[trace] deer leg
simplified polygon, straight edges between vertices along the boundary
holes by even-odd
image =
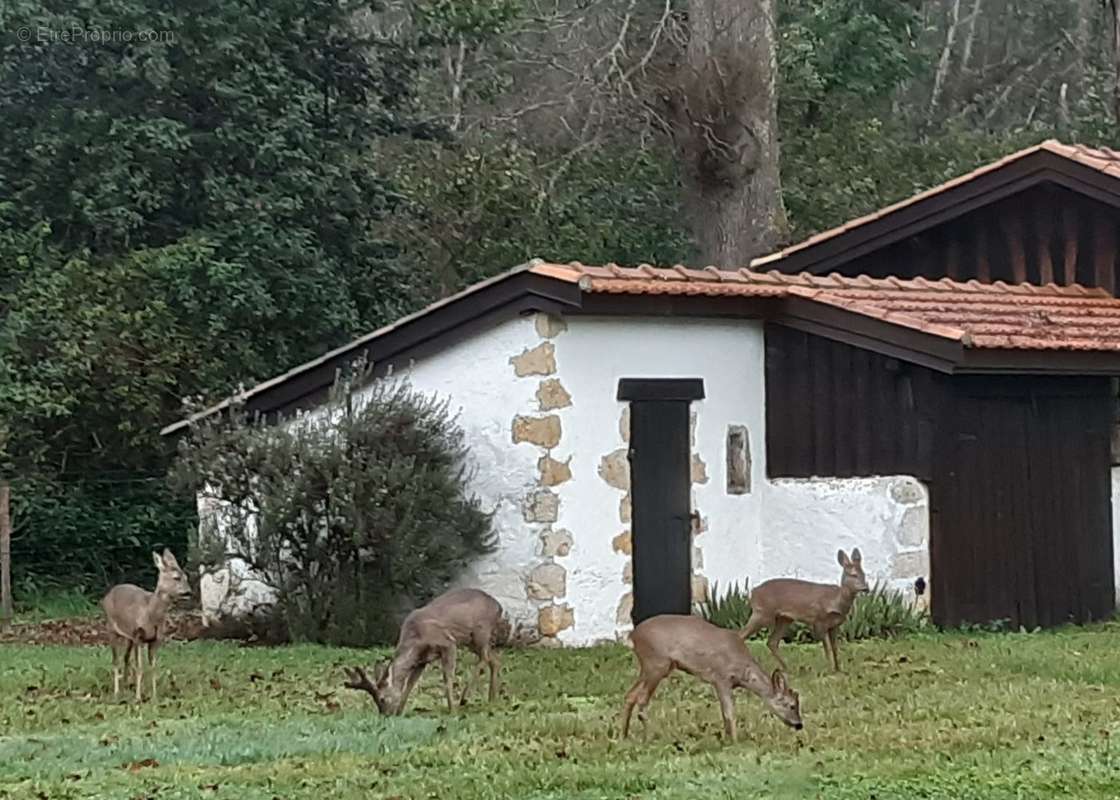
[[[724,725],[725,735],[728,740],[735,742],[737,738],[734,703],[730,686],[723,682],[714,684],[714,686],[719,703]]]
[[[754,610],[745,628],[740,632],[740,636],[745,640],[750,638],[759,632],[762,628],[766,627],[768,622],[760,612]]]
[[[826,634],[830,644],[832,664],[835,672],[841,672],[838,655],[838,651],[836,637],[836,629],[835,627],[828,630]]]
[[[113,696],[115,701],[119,696],[120,683],[123,670],[121,663],[125,643],[118,637],[110,633],[109,643],[111,648],[112,660]]]
[[[639,702],[646,690],[643,678],[639,677],[637,681],[628,692],[625,699],[623,714],[622,737],[628,738],[630,722],[634,706]]]
[[[410,694],[426,668],[426,662],[421,662],[413,667],[407,678],[401,697],[397,713],[403,713],[404,708]]]
[[[476,635],[472,638],[471,649],[478,657],[478,662],[464,688],[460,701],[460,705],[465,705],[469,695],[491,659],[490,646],[491,633],[487,631],[484,635]],[[490,700],[495,699],[491,695]]]
[[[491,651],[489,655],[489,668],[490,678],[488,699],[492,704],[497,698],[499,683],[499,675],[501,663],[498,655]]]
[[[157,702],[157,655],[159,643],[156,639],[147,644],[148,656],[148,667],[151,674],[151,700],[153,703]]]
[[[771,627],[771,632],[766,645],[784,672],[788,672],[788,668],[786,664],[779,654],[779,646],[782,639],[790,624],[790,620],[782,617],[776,617]]]
[[[136,702],[142,702],[143,659],[143,643],[138,641],[134,643],[135,662]]]
[[[822,626],[814,627],[814,634],[822,643],[826,657],[826,662],[831,664],[833,659],[832,648],[832,643],[829,634],[829,630]]]
[[[444,647],[441,651],[440,657],[448,706],[451,712],[455,711],[453,684],[456,666],[456,648],[453,643]]]
[[[459,703],[462,706],[466,705],[469,696],[475,685],[487,667],[488,657],[481,654],[478,655],[478,662],[471,671],[471,675],[464,687]]]
[[[645,710],[652,698],[659,684],[672,670],[672,664],[669,663],[656,669],[649,669],[643,668],[638,680],[627,694],[623,718],[623,738],[628,737],[630,718],[635,706],[637,706],[639,719],[645,728],[647,721]]]

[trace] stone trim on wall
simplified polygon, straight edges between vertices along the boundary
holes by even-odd
[[[628,643],[628,633],[632,629],[633,593],[632,541],[631,518],[629,446],[630,438],[630,403],[623,403],[619,418],[618,431],[622,446],[613,450],[601,458],[598,470],[599,477],[612,488],[623,492],[619,502],[619,522],[623,527],[612,539],[612,551],[624,557],[621,561],[622,583],[626,588],[619,599],[615,615],[615,638]]]
[[[697,449],[696,429],[698,422],[698,409],[690,409],[689,428],[690,448],[691,452],[690,473],[692,488],[690,492],[692,520],[691,534],[692,538],[691,563],[692,574],[691,583],[691,599],[693,604],[706,602],[709,598],[709,581],[703,573],[703,558],[702,545],[697,539],[708,530],[708,519],[701,514],[697,503],[695,487],[707,484],[709,480],[707,466]]]
[[[508,359],[516,377],[522,379],[539,379],[536,393],[537,407],[532,414],[517,414],[510,425],[513,444],[529,444],[540,449],[537,480],[522,499],[523,518],[540,539],[540,560],[525,576],[526,597],[537,609],[536,628],[543,646],[558,646],[557,634],[575,625],[574,610],[563,600],[567,595],[567,569],[564,564],[575,544],[569,531],[555,527],[559,517],[561,498],[554,488],[572,479],[571,458],[560,460],[554,454],[563,437],[561,410],[572,406],[572,397],[557,376],[556,346],[551,340],[567,329],[564,319],[539,312],[535,319],[535,330],[543,341]]]

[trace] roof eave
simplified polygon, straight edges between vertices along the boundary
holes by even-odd
[[[934,334],[878,319],[856,311],[825,304],[807,298],[789,297],[780,301],[771,321],[819,336],[946,373],[951,373],[963,357],[965,348],[962,339]]]
[[[515,316],[534,311],[558,312],[579,309],[582,291],[577,283],[532,272],[533,261],[442,300],[251,388],[226,398],[203,411],[164,427],[161,436],[178,435],[188,430],[190,426],[243,402],[249,411],[268,414],[290,409],[306,396],[319,395],[333,384],[338,370],[361,357],[383,373],[390,363],[429,354],[451,342],[455,334],[469,334]]]
[[[972,348],[966,349],[961,360],[953,369],[953,373],[962,375],[997,374],[1070,376],[1096,376],[1115,377],[1120,376],[1120,351],[1105,351],[1054,349],[1019,349]]]

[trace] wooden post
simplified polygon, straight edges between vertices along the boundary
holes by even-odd
[[[7,481],[0,479],[0,630],[6,632],[10,629],[13,613],[10,572],[11,558],[11,523],[9,502],[10,498],[10,488]]]

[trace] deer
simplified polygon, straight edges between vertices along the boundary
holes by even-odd
[[[191,591],[188,578],[169,549],[164,549],[163,553],[151,553],[159,575],[154,592],[132,584],[121,584],[113,586],[102,599],[101,604],[107,619],[108,636],[112,654],[113,690],[115,701],[119,696],[122,676],[126,679],[131,657],[135,654],[136,702],[142,702],[143,663],[142,650],[146,644],[151,680],[151,701],[157,702],[157,655],[162,633],[162,625],[171,606],[179,599],[190,597]]]
[[[639,719],[646,725],[645,710],[660,682],[677,668],[714,686],[723,719],[725,737],[734,743],[737,735],[732,689],[745,688],[760,697],[769,711],[787,725],[797,730],[803,729],[798,694],[789,687],[783,673],[778,669],[768,676],[752,655],[736,631],[721,628],[697,616],[665,614],[648,618],[635,627],[630,637],[639,665],[639,678],[626,695],[623,713],[622,738],[628,738],[632,712],[637,706]]]
[[[393,658],[376,666],[373,681],[362,667],[347,668],[344,687],[369,692],[381,715],[394,716],[402,714],[409,695],[428,664],[439,659],[442,669],[448,711],[454,713],[456,706],[453,688],[458,647],[463,644],[479,658],[473,675],[464,687],[458,705],[466,705],[469,694],[485,669],[489,668],[489,701],[493,702],[497,695],[500,660],[492,648],[509,633],[500,603],[487,593],[476,589],[457,589],[445,593],[410,613],[403,622]]]
[[[788,669],[778,650],[782,638],[793,621],[800,621],[810,626],[815,636],[822,641],[826,656],[835,672],[841,672],[836,641],[836,630],[846,619],[858,594],[869,591],[862,565],[862,559],[859,549],[854,548],[849,558],[842,549],[838,551],[837,560],[842,569],[840,585],[816,583],[797,579],[779,578],[766,581],[756,587],[750,594],[752,614],[740,635],[746,640],[765,627],[769,627],[770,631],[767,646],[784,672]]]

